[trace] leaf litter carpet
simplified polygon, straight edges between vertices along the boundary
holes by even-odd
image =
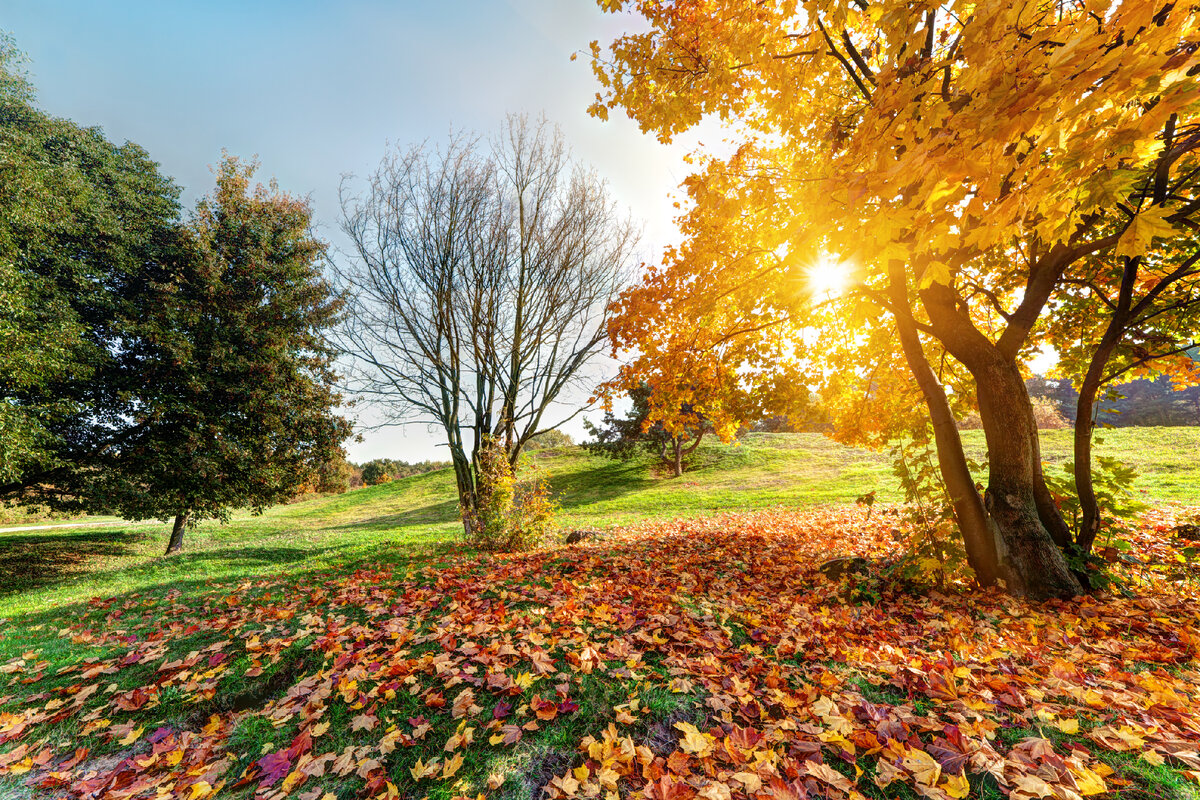
[[[861,508],[828,508],[799,512],[763,512],[633,526],[595,543],[522,555],[487,556],[461,550],[441,559],[381,561],[340,570],[213,585],[185,596],[176,590],[94,599],[83,609],[24,630],[19,620],[4,623],[0,636],[30,641],[27,651],[0,666],[0,794],[85,798],[332,797],[458,797],[835,798],[868,796],[1082,798],[1131,788],[1121,764],[1174,769],[1183,781],[1200,779],[1200,614],[1195,577],[1146,568],[1136,576],[1135,592],[1040,604],[958,587],[919,593],[877,586],[869,598],[854,590],[858,575],[831,581],[816,566],[833,555],[887,558],[896,547],[886,514],[865,523]],[[1167,520],[1148,520],[1134,544],[1143,562],[1177,562]]]

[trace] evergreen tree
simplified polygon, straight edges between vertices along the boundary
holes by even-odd
[[[107,455],[102,469],[75,473],[80,493],[130,519],[175,517],[168,553],[181,550],[185,528],[205,518],[225,519],[232,508],[249,507],[256,512],[292,496],[340,452],[340,444],[350,433],[350,423],[332,413],[339,401],[332,364],[335,354],[324,334],[336,320],[342,303],[320,275],[324,246],[311,236],[309,206],[270,187],[249,188],[253,169],[227,157],[219,169],[215,193],[200,203],[179,250],[168,280],[148,286],[141,303],[147,315],[145,334],[127,354],[141,364],[144,381],[139,393],[137,432]]]

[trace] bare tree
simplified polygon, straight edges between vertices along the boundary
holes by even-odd
[[[571,159],[560,132],[543,120],[532,123],[524,116],[510,116],[490,147],[460,135],[435,152],[419,147],[389,153],[359,194],[342,184],[343,227],[354,250],[337,272],[351,304],[341,343],[354,362],[350,372],[357,393],[380,409],[386,424],[428,422],[443,429],[454,466],[466,532],[470,535],[479,478],[476,455],[488,438],[502,442],[513,465],[530,438],[562,425],[583,408],[553,418],[557,402],[584,382],[584,367],[605,346],[608,308],[626,275],[636,238],[632,223],[621,218],[603,180]]]

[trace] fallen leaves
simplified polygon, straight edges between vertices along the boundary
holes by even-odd
[[[899,782],[928,798],[968,798],[974,780],[986,777],[1014,798],[1047,797],[1077,800],[1123,785],[1100,755],[1119,752],[1200,774],[1200,676],[1195,669],[1200,633],[1195,584],[1148,584],[1140,597],[1099,597],[1035,606],[998,594],[889,592],[876,604],[851,605],[815,565],[832,553],[878,559],[894,546],[885,514],[870,528],[849,508],[803,513],[764,513],[640,525],[599,544],[518,556],[457,555],[444,565],[335,571],[307,580],[303,592],[282,578],[218,587],[199,601],[180,597],[104,599],[58,634],[78,654],[60,662],[33,650],[9,662],[0,721],[0,775],[68,796],[99,796],[117,786],[124,796],[205,799],[229,786],[314,800],[348,780],[367,796],[423,794],[434,781],[498,792],[507,779],[495,772],[496,759],[571,725],[585,731],[569,765],[543,780],[548,798],[638,795],[648,798],[855,797],[869,780],[882,788]],[[110,756],[99,759],[55,732],[67,721]],[[1162,531],[1146,530],[1140,545],[1149,562],[1167,547]],[[163,724],[180,707],[190,722]],[[597,701],[597,687],[613,687],[613,699]],[[222,694],[240,697],[234,711]]]

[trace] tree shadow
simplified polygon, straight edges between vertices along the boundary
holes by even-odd
[[[455,522],[458,518],[458,503],[456,499],[450,499],[402,512],[367,518],[359,521],[330,526],[320,529],[326,531],[362,532],[366,531],[375,532],[413,525],[422,525]]]
[[[94,611],[97,599],[106,607],[134,598],[141,598],[143,602],[155,603],[169,595],[187,597],[226,592],[245,583],[248,578],[266,585],[277,583],[293,587],[314,585],[330,578],[342,578],[364,568],[377,569],[383,566],[399,569],[432,563],[462,548],[443,539],[428,542],[406,542],[391,548],[385,545],[373,547],[370,552],[349,553],[356,545],[351,542],[319,548],[255,547],[206,550],[148,559],[110,573],[119,585],[122,576],[134,576],[151,571],[164,571],[161,580],[131,589],[126,588],[65,604],[16,613],[0,620],[0,629],[9,622],[25,627],[86,615]],[[206,566],[216,564],[245,566],[243,573],[235,570],[206,576]],[[288,570],[287,566],[311,559],[321,561],[306,568]],[[254,572],[263,567],[280,567],[279,571]]]
[[[576,472],[551,476],[547,482],[556,501],[565,512],[599,502],[615,499],[622,496],[647,489],[657,484],[660,480],[651,476],[653,461],[647,457],[638,456],[628,461],[607,461],[598,466]]]
[[[135,552],[135,545],[159,533],[153,531],[115,527],[70,531],[56,530],[0,535],[0,573],[7,577],[0,586],[0,598],[44,586],[88,572],[87,565],[92,559],[126,556]]]

